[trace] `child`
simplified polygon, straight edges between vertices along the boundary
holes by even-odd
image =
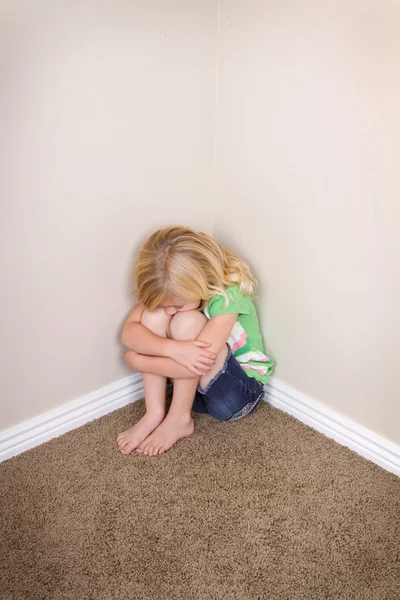
[[[256,286],[256,281],[243,261],[231,251],[221,246],[211,236],[183,227],[168,227],[154,233],[143,246],[135,270],[137,285],[136,295],[138,303],[129,315],[123,329],[121,341],[128,348],[125,359],[132,368],[143,373],[146,413],[138,423],[116,437],[120,452],[127,455],[133,451],[150,456],[161,454],[173,446],[176,441],[193,433],[194,427],[191,411],[210,414],[216,419],[233,421],[253,412],[264,396],[263,387],[272,371],[274,363],[265,354],[255,308],[251,298]],[[173,394],[171,406],[166,417],[166,394],[167,378],[173,379]]]

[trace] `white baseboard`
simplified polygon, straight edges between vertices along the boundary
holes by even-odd
[[[111,384],[81,398],[0,433],[0,462],[17,455],[112,411],[142,398],[144,394],[141,374],[135,374]],[[272,405],[290,414],[299,420],[393,473],[400,476],[400,447],[349,420],[277,379],[272,379],[266,387],[266,400]]]
[[[367,429],[351,421],[314,400],[300,393],[290,386],[279,380],[273,378],[266,386],[266,400],[272,405],[286,412],[330,438],[347,447],[394,474],[400,477],[400,447],[379,436]]]
[[[143,386],[141,374],[135,374],[113,383],[83,397],[16,426],[0,433],[0,462],[10,458],[23,452],[106,414],[127,404],[143,398]]]

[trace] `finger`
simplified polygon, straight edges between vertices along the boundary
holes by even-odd
[[[201,356],[203,356],[209,358],[216,358],[217,356],[217,354],[208,350],[204,349],[203,348],[203,353],[202,351]]]
[[[206,348],[210,346],[212,344],[203,341],[197,340],[196,339],[193,343],[197,346],[202,348]]]
[[[212,369],[209,366],[201,363],[196,363],[196,368],[200,370],[206,371],[210,371]]]
[[[199,358],[200,362],[201,362],[208,365],[212,365],[215,364],[216,360],[208,357],[202,357],[200,360]]]
[[[194,374],[198,376],[200,376],[204,374],[205,373],[201,371],[195,367],[192,367],[191,369],[190,367],[190,371]]]
[[[216,360],[216,357],[211,356],[202,354],[200,359],[202,362],[206,362],[209,364],[215,364]]]
[[[198,363],[195,365],[196,373],[196,374],[200,376],[204,375],[208,368]]]
[[[212,369],[213,363],[208,363],[204,361],[200,361],[197,363],[197,367],[203,369],[207,370],[208,371]]]

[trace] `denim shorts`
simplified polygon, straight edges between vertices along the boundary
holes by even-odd
[[[248,377],[239,363],[233,356],[230,348],[228,345],[228,353],[223,367],[208,384],[204,390],[198,386],[193,405],[192,410],[198,413],[207,413],[219,420],[232,421],[240,419],[254,411],[262,400],[264,396],[264,388],[262,383],[255,379]]]

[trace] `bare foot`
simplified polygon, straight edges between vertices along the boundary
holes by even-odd
[[[147,437],[139,446],[135,451],[139,454],[144,454],[148,456],[153,456],[161,454],[171,448],[179,439],[192,435],[194,431],[194,425],[192,417],[187,417],[180,419],[172,418],[168,415],[152,434]]]
[[[162,421],[164,419],[165,413],[146,413],[138,422],[138,423],[129,429],[121,433],[117,437],[117,443],[121,453],[128,455],[144,441],[147,437]]]

